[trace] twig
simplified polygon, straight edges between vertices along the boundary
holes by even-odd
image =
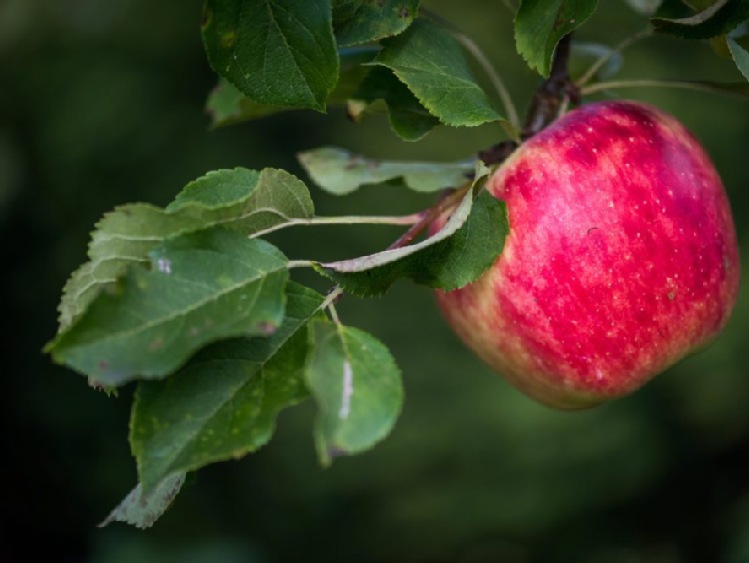
[[[603,56],[597,59],[575,83],[577,87],[582,89],[595,75],[613,56],[621,52],[629,46],[642,39],[652,35],[652,30],[646,29],[624,40]]]
[[[530,104],[522,134],[523,139],[529,138],[539,132],[556,119],[563,101],[567,96],[572,104],[578,104],[580,100],[580,92],[570,78],[567,68],[570,54],[571,40],[571,34],[567,34],[559,42],[556,47],[549,76],[537,89]]]
[[[606,90],[610,90],[632,88],[664,87],[682,89],[688,89],[698,91],[722,94],[732,96],[737,96],[746,101],[746,97],[727,89],[706,83],[683,81],[673,81],[654,79],[639,79],[637,80],[626,80],[596,83],[581,89],[582,95],[587,95]]]
[[[352,216],[314,217],[305,219],[301,218],[294,218],[282,223],[277,224],[252,234],[250,238],[257,238],[282,229],[297,226],[337,225],[364,224],[397,225],[411,225],[417,223],[421,218],[422,212],[401,216]]]

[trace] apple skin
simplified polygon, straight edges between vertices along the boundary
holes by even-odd
[[[726,193],[714,166],[698,142],[676,119],[653,107],[634,101],[595,102],[570,112],[521,145],[488,180],[487,189],[507,205],[510,228],[501,257],[481,278],[460,290],[436,292],[440,308],[458,336],[493,369],[526,394],[547,405],[562,409],[582,409],[628,394],[688,354],[706,345],[723,329],[736,302],[740,273],[736,234]]]

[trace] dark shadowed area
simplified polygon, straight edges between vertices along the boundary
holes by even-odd
[[[351,562],[424,563],[555,562],[606,563],[749,562],[749,368],[745,356],[749,339],[749,291],[743,286],[735,313],[724,335],[707,350],[682,362],[630,397],[585,412],[557,412],[532,402],[492,374],[460,344],[440,317],[429,290],[401,281],[382,299],[343,299],[338,311],[348,324],[368,331],[388,343],[404,374],[405,409],[393,433],[372,451],[320,468],[311,433],[314,411],[310,403],[281,414],[275,437],[267,447],[238,461],[214,464],[192,476],[172,507],[154,527],[144,532],[119,524],[96,527],[137,482],[127,440],[131,386],[111,398],[88,387],[85,378],[53,363],[40,350],[56,331],[56,305],[65,279],[85,258],[89,232],[102,214],[122,202],[143,201],[164,206],[188,181],[219,167],[282,167],[306,179],[294,154],[323,145],[338,145],[374,157],[458,160],[488,147],[502,138],[499,126],[435,131],[419,144],[398,141],[381,115],[353,125],[337,107],[324,114],[292,112],[213,131],[203,108],[206,94],[217,83],[200,44],[200,0],[148,2],[141,0],[0,0],[0,222],[3,262],[2,465],[3,498],[0,504],[0,562],[47,561],[70,563],[232,563]],[[744,253],[749,249],[749,195],[746,170],[749,147],[749,103],[687,90],[637,89],[619,94],[656,104],[685,123],[711,154],[726,184]],[[538,81],[514,51],[511,18],[501,2],[433,0],[425,3],[474,37],[501,72],[522,110]],[[734,65],[714,58],[708,45],[656,37],[627,50],[620,77],[742,80]],[[272,238],[292,259],[343,259],[384,248],[400,234],[395,227],[320,227],[286,231]],[[381,187],[338,198],[311,188],[319,215],[412,213],[429,205],[432,198]],[[621,1],[609,1],[579,33],[578,39],[613,44],[645,23]],[[294,271],[295,278],[323,290],[328,285],[311,273]]]

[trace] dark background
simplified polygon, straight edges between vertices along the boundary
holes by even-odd
[[[301,175],[294,153],[325,144],[343,145],[376,157],[458,160],[494,143],[500,134],[497,126],[435,132],[417,145],[397,141],[383,117],[352,125],[338,108],[326,115],[294,112],[239,126],[211,131],[202,104],[215,79],[206,62],[199,36],[200,1],[86,0],[0,0],[0,223],[4,269],[2,323],[0,561],[260,563],[320,562],[612,562],[749,561],[749,294],[744,286],[729,328],[709,350],[683,362],[630,397],[581,413],[560,413],[533,403],[486,370],[453,336],[439,317],[429,292],[403,281],[382,300],[345,299],[338,309],[346,323],[374,333],[391,347],[404,373],[407,396],[404,412],[392,435],[368,453],[320,469],[310,436],[314,412],[310,404],[282,413],[276,437],[265,449],[240,461],[216,464],[198,472],[163,519],[145,533],[119,524],[100,530],[96,526],[136,482],[135,468],[127,443],[130,387],[114,400],[87,387],[84,377],[53,364],[40,350],[56,331],[56,304],[66,277],[84,258],[89,231],[102,213],[125,201],[168,202],[185,183],[217,167],[282,167]],[[658,90],[629,90],[621,94],[658,104],[687,124],[703,142],[724,178],[745,252],[747,244],[749,104],[704,93]],[[522,109],[537,81],[514,52],[510,17],[499,1],[426,2],[477,39],[507,80]],[[730,61],[717,59],[707,45],[653,38],[628,51],[621,77],[742,80]],[[391,227],[300,230],[275,239],[291,258],[343,258],[382,248],[398,235]],[[426,197],[372,189],[341,200],[313,190],[319,214],[412,212],[429,204]],[[620,2],[608,0],[577,38],[613,43],[642,28],[645,22]]]

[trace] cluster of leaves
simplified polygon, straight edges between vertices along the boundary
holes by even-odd
[[[505,207],[481,189],[489,170],[474,158],[454,163],[378,162],[330,147],[298,155],[310,178],[322,188],[340,196],[366,185],[388,183],[428,194],[443,193],[441,200],[426,210],[408,217],[318,218],[306,183],[283,170],[218,169],[188,184],[166,208],[141,203],[122,205],[103,217],[92,234],[87,262],[75,271],[62,292],[59,333],[47,347],[54,360],[86,375],[93,386],[108,389],[136,382],[129,441],[137,462],[139,483],[105,522],[120,520],[145,528],[162,514],[182,486],[186,474],[212,462],[240,457],[268,443],[279,411],[311,397],[319,409],[314,435],[321,462],[367,449],[390,432],[404,400],[398,367],[384,344],[368,333],[342,324],[335,310],[335,300],[344,292],[362,296],[380,295],[401,277],[432,288],[455,289],[473,281],[499,257],[508,228]],[[474,79],[464,53],[472,52],[486,71],[486,60],[470,39],[412,0],[206,0],[202,30],[207,56],[221,80],[207,101],[216,126],[294,109],[325,110],[327,104],[344,104],[353,120],[375,111],[387,111],[393,131],[405,140],[418,140],[437,125],[468,126],[498,122],[511,138],[519,138],[520,124],[497,76],[492,76],[507,118]],[[412,228],[389,249],[367,256],[336,262],[292,262],[262,236],[283,227],[332,223],[389,222]],[[743,46],[749,1],[723,0],[689,8],[680,2],[665,1],[651,20],[654,29],[688,38],[713,38],[749,77],[749,54]],[[593,15],[596,0],[524,0],[517,6],[515,15],[516,49],[541,76],[548,75],[557,42]],[[577,54],[598,60],[583,76],[583,82],[617,70],[619,52],[605,47],[580,44]],[[334,283],[327,296],[290,280],[292,268],[310,266]],[[655,9],[653,2],[631,1],[639,9]],[[431,236],[412,242],[431,224]],[[746,92],[738,86],[723,85],[725,90]]]

